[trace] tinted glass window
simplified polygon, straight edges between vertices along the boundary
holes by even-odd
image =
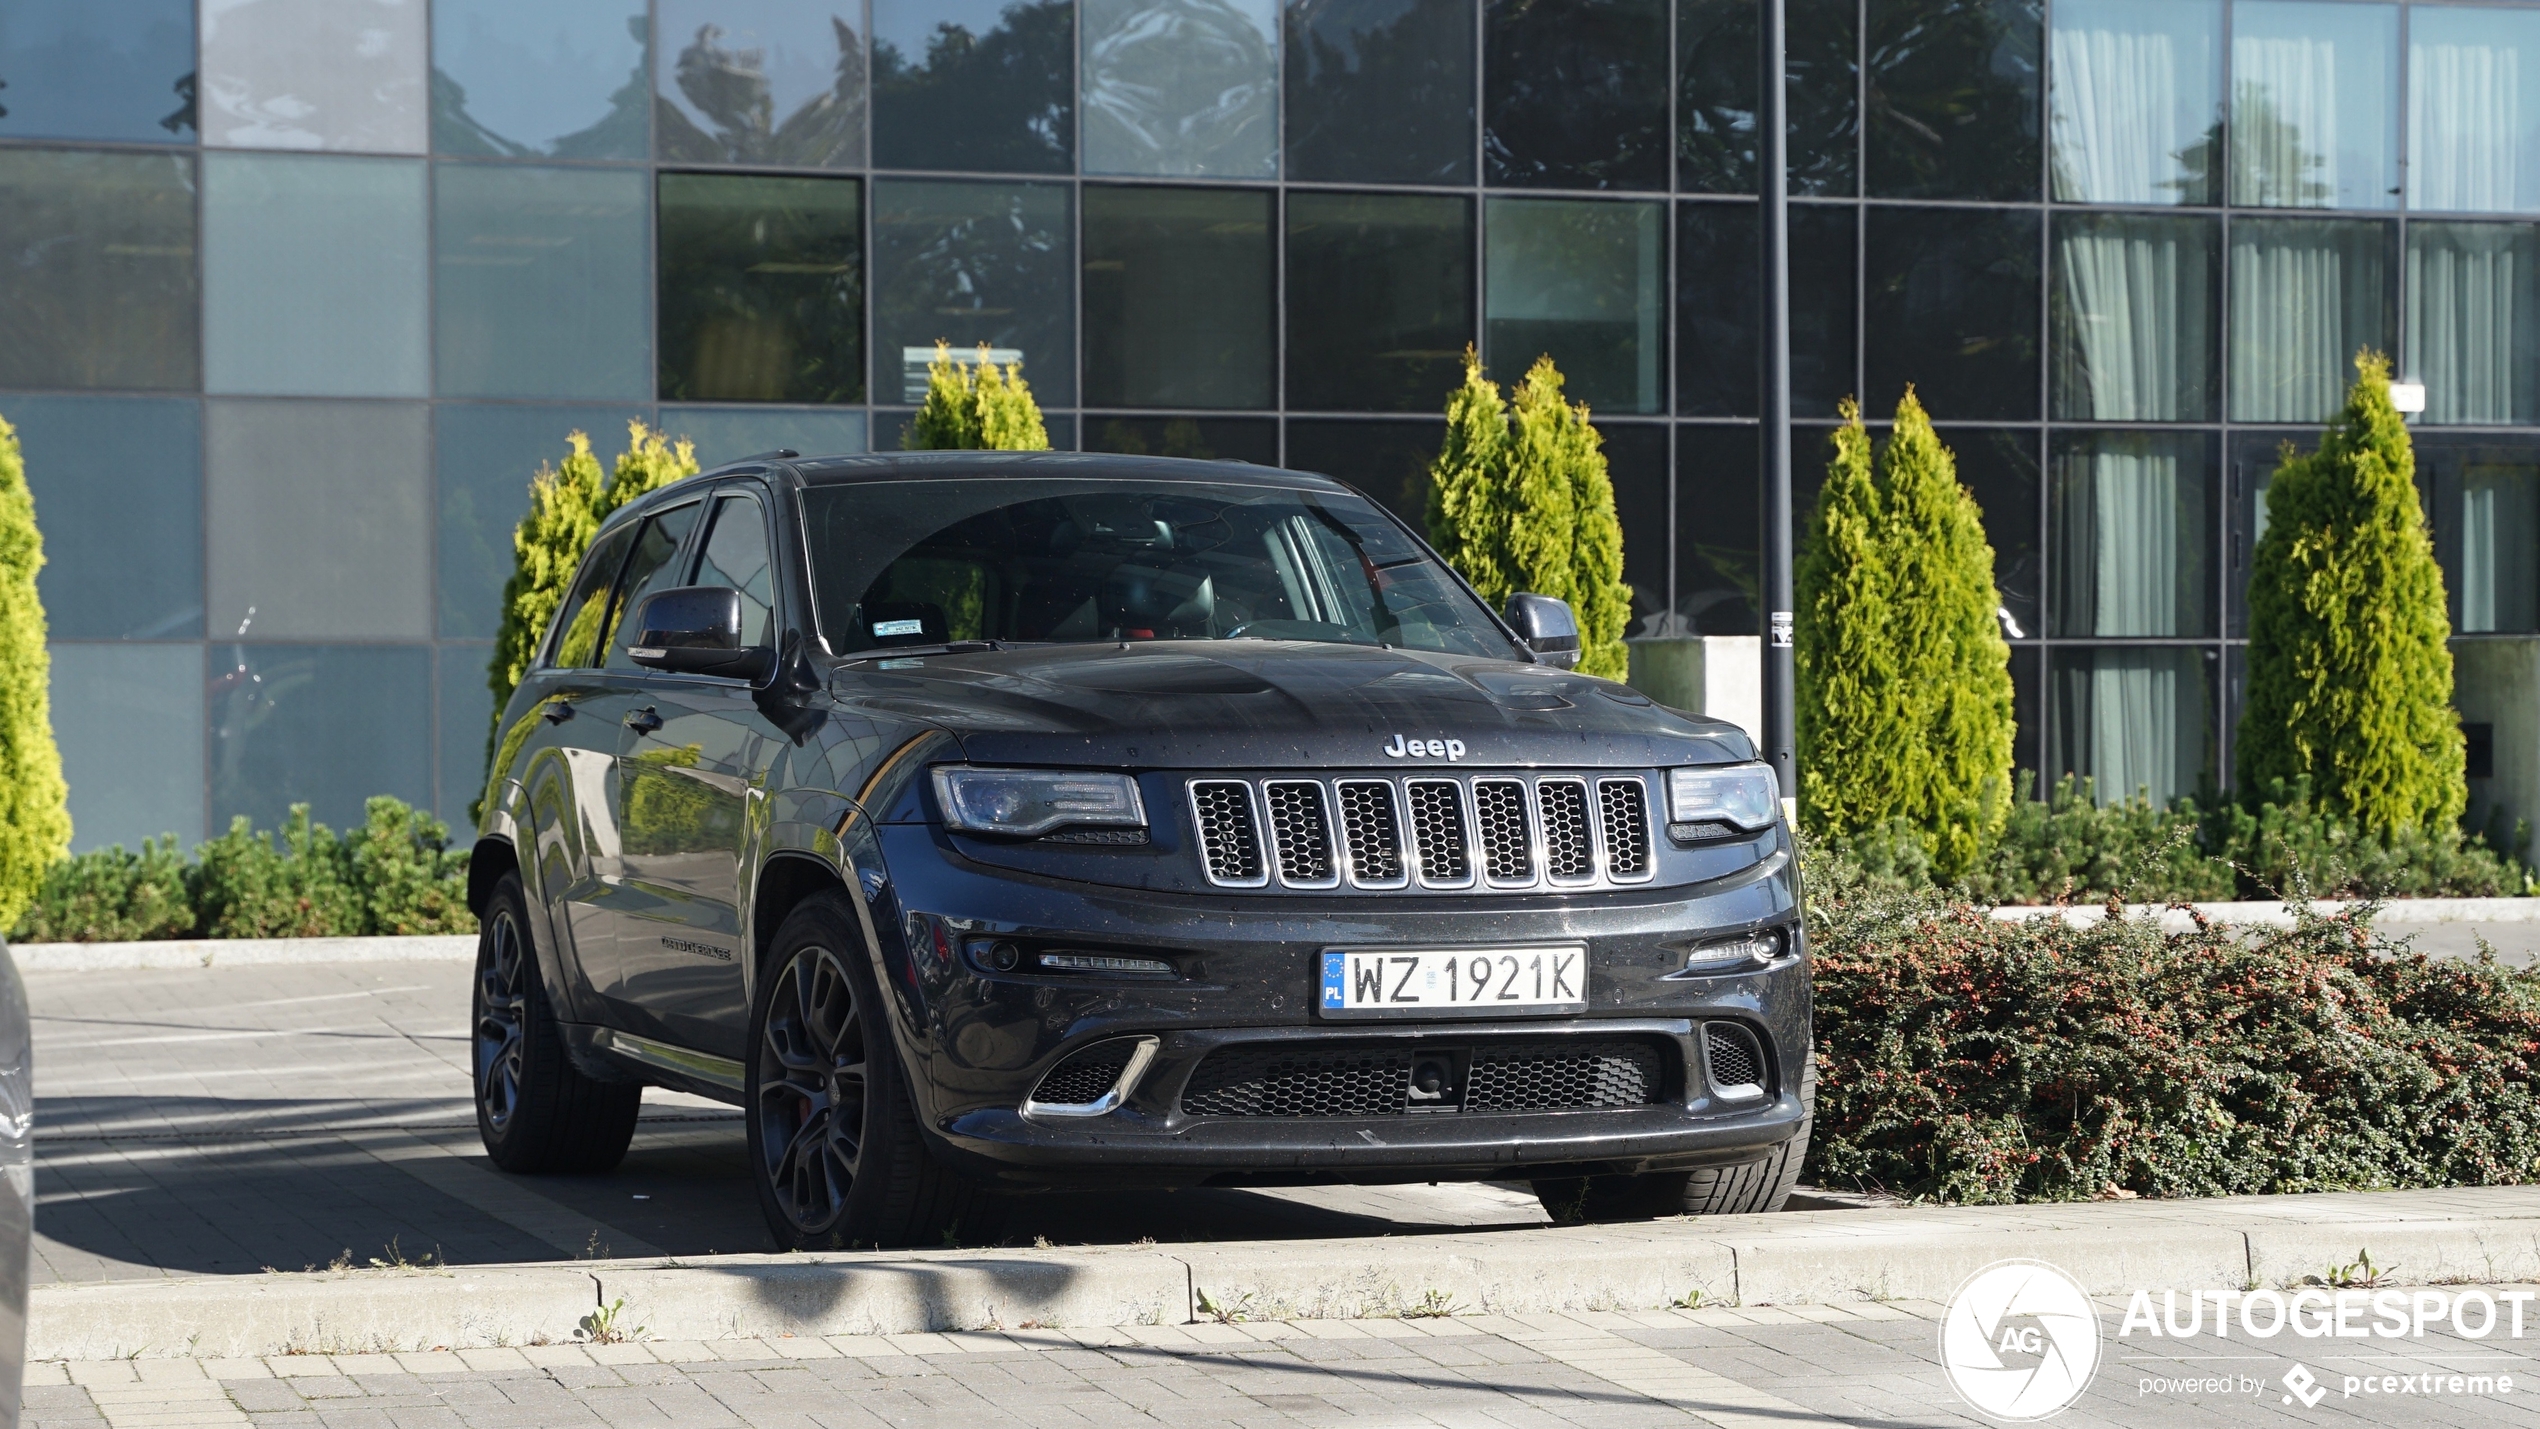
[[[211,391],[342,396],[424,396],[429,385],[426,165],[419,160],[214,153],[204,158],[205,385]]]
[[[1679,275],[1676,284],[1678,413],[1696,416],[1754,416],[1758,413],[1759,325],[1758,214],[1753,204],[1687,203],[1679,206]],[[1841,398],[1855,390],[1857,250],[1856,212],[1853,208],[1800,204],[1790,210],[1792,399],[1794,414],[1803,417],[1832,416]]]
[[[1486,8],[1484,146],[1487,181],[1493,184],[1580,189],[1664,189],[1667,184],[1667,0],[1586,0],[1582,3],[1554,3],[1550,0],[1489,0]]]
[[[1086,402],[1095,406],[1266,409],[1274,398],[1273,197],[1268,191],[1088,186],[1084,191],[1084,303]]]
[[[1761,476],[1755,427],[1683,426],[1677,430],[1674,629],[1687,634],[1755,636],[1759,630]],[[1805,474],[1816,449],[1804,436],[1794,436],[1794,465]]]
[[[565,435],[576,430],[599,435],[604,444],[642,412],[629,408],[443,403],[434,412],[435,493],[437,504],[437,631],[444,638],[492,639],[502,619],[502,588],[514,568],[513,531],[528,508],[529,485],[535,472],[560,460],[567,451]]]
[[[2418,4],[2409,8],[2408,204],[2415,210],[2540,212],[2540,9]]]
[[[1074,154],[1074,13],[1067,0],[873,0],[874,163],[882,167],[1010,172],[1066,172]]]
[[[45,561],[39,576],[47,633],[54,641],[196,638],[203,628],[201,411],[192,399],[18,395],[0,398],[0,414],[16,428],[43,538]]]
[[[2232,14],[2231,202],[2239,205],[2352,209],[2392,208],[2398,206],[2398,7],[2308,0],[2236,0]]]
[[[659,177],[659,394],[663,399],[842,403],[862,401],[864,388],[861,186],[858,180],[665,173]]]
[[[1000,364],[1019,363],[1043,406],[1075,404],[1074,259],[1069,186],[883,179],[875,184],[874,243],[875,342],[873,388],[876,399],[916,403],[924,398],[927,365],[940,338],[967,355],[984,343]]]
[[[1472,205],[1462,198],[1291,192],[1287,218],[1288,403],[1298,409],[1432,411],[1459,380],[1462,349],[1474,340]]]
[[[143,839],[179,834],[188,844],[205,834],[204,648],[198,644],[88,644],[65,642],[51,645],[50,713],[73,821],[73,853],[117,845],[136,850]]]
[[[201,6],[199,113],[205,143],[248,148],[319,149],[418,154],[424,150],[427,130],[425,5],[419,0],[381,0],[355,5],[333,0],[206,0]]]
[[[1196,459],[1235,460],[1262,466],[1280,466],[1278,424],[1274,418],[1108,417],[1089,417],[1084,450],[1135,455],[1155,455]]]
[[[1869,0],[1867,163],[1867,192],[1876,196],[2015,200],[2036,198],[2039,192],[2043,0]]]
[[[2207,217],[2059,213],[2055,216],[2050,324],[2053,344],[2053,415],[2071,420],[2209,421],[2216,410],[2215,310],[2218,305],[2219,225]]]
[[[428,422],[422,402],[230,400],[211,401],[206,419],[206,577],[212,634],[289,639],[422,639],[431,626],[431,557],[419,533],[427,528],[429,507]],[[348,480],[346,453],[360,453],[360,479]]]
[[[2058,0],[2052,36],[2053,78],[2050,114],[2052,193],[2057,200],[2134,204],[2209,204],[2217,200],[2221,79],[2220,0]]]
[[[700,515],[701,504],[691,503],[648,517],[630,552],[603,634],[607,669],[631,671],[639,668],[628,653],[639,633],[637,616],[645,600],[655,593],[683,585],[681,563],[675,558]]]
[[[1679,187],[1692,192],[1755,193],[1757,155],[1755,113],[1760,58],[1756,0],[1677,0],[1677,142]],[[1786,0],[1787,149],[1789,191],[1805,195],[1852,195],[1857,189],[1859,23],[1857,0]]]
[[[860,164],[866,151],[866,65],[861,3],[802,4],[797,0],[656,0],[656,23],[660,43],[655,59],[655,140],[661,158],[677,161],[724,162],[809,167],[846,167]]]
[[[742,594],[742,640],[744,647],[771,647],[775,644],[772,566],[761,502],[755,496],[744,494],[720,498],[692,585],[729,587]]]
[[[1083,0],[1085,169],[1088,173],[1271,178],[1278,169],[1278,0]]]
[[[13,149],[0,152],[0,387],[191,389],[199,386],[194,167],[191,158],[169,155]]]
[[[2238,421],[2318,422],[2339,408],[2355,375],[2353,361],[2359,347],[2387,353],[2391,347],[2394,226],[2386,222],[2242,218],[2231,224],[2227,355],[2231,418]]]
[[[1287,0],[1285,68],[1287,176],[1303,180],[1420,183],[1471,183],[1473,159],[1475,8],[1471,0]]]
[[[1345,482],[1382,505],[1417,531],[1426,532],[1429,468],[1445,439],[1443,421],[1388,420],[1384,421],[1290,420],[1286,425],[1286,467],[1326,475]]]
[[[307,803],[312,819],[342,830],[362,825],[366,800],[383,793],[422,807],[432,799],[432,651],[424,646],[220,644],[212,647],[206,703],[211,735],[210,820],[218,828],[242,814],[260,829],[284,825],[293,804]]]
[[[2038,410],[2039,218],[2038,212],[1873,209],[1868,212],[1865,281],[1867,391],[1864,404],[1872,416],[1887,416],[1910,382],[1936,419],[2034,419]]]
[[[647,275],[649,185],[640,171],[444,163],[436,171],[436,387],[442,395],[501,397],[648,398],[653,370],[644,304],[627,296],[642,293]]]
[[[2454,629],[2465,633],[2540,633],[2540,459],[2527,444],[2485,437],[2439,436],[2419,441],[2417,470],[2421,487],[2431,493],[2437,554],[2442,562]]]
[[[978,639],[1035,643],[1256,638],[1375,645],[1507,658],[1512,648],[1462,586],[1365,501],[1348,495],[1174,483],[1153,486],[1089,478],[1077,481],[954,481],[929,484],[922,499],[904,482],[817,487],[805,494],[807,536],[819,606],[832,648],[854,650]]]
[[[1631,590],[1631,619],[1627,633],[1654,634],[1647,623],[1667,611],[1671,598],[1669,575],[1673,475],[1669,458],[1668,430],[1663,423],[1606,423],[1599,426],[1623,540],[1623,579]]]
[[[488,766],[486,733],[495,715],[487,680],[490,646],[445,644],[435,648],[435,670],[437,734],[436,815],[455,828],[472,827],[469,808],[486,790]]]
[[[2401,371],[2426,383],[2426,411],[2416,420],[2426,423],[2529,424],[2540,419],[2540,305],[2531,300],[2532,275],[2540,272],[2540,230],[2524,224],[2418,222],[2409,224],[2406,275],[2407,322]]]
[[[2206,434],[2061,432],[2055,435],[2050,494],[2055,580],[2052,616],[2055,635],[2075,637],[2194,636],[2215,634],[2215,524],[2219,516],[2219,471],[2214,439]]]
[[[2074,774],[2091,780],[2099,803],[2105,805],[2141,795],[2162,808],[2180,796],[2194,794],[2214,772],[2214,650],[2172,647],[2065,648],[2052,650],[2049,665],[2048,779]]]
[[[868,451],[867,415],[861,410],[786,408],[769,406],[710,408],[665,406],[659,411],[662,430],[692,439],[701,469],[781,448],[813,456]]]
[[[1516,379],[1540,356],[1551,356],[1567,380],[1567,396],[1605,412],[1650,413],[1664,411],[1666,257],[1662,204],[1492,198],[1488,206],[1485,355],[1493,373]]]
[[[643,158],[647,154],[651,83],[647,58],[648,17],[642,0],[544,0],[533,6],[510,0],[433,0],[433,146],[441,152],[485,156],[580,158]]]
[[[195,71],[194,5],[188,0],[15,0],[0,10],[0,80],[6,80],[5,114],[0,114],[0,136],[122,140],[132,142],[180,142],[190,138],[196,121],[190,80]]]
[[[1941,428],[1940,436],[1953,455],[1958,478],[1976,500],[1986,538],[1994,553],[1994,577],[2003,608],[2012,620],[2002,631],[2007,638],[2037,637],[2041,624],[2042,566],[2039,553],[2040,505],[2040,466],[2037,434],[2032,430]]]
[[[550,638],[550,665],[561,668],[584,668],[596,664],[601,645],[601,628],[609,607],[609,598],[635,532],[630,525],[611,533],[597,544],[585,562],[558,613]]]

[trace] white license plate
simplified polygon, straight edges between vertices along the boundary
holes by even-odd
[[[1320,1009],[1325,1018],[1367,1018],[1502,1014],[1583,1010],[1586,1005],[1587,950],[1582,944],[1448,949],[1328,949],[1321,954]]]

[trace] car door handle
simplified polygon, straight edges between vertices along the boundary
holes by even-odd
[[[653,707],[643,707],[630,712],[623,721],[626,726],[640,734],[649,734],[662,728],[664,721]]]
[[[543,718],[552,724],[560,724],[572,718],[576,711],[569,701],[558,700],[548,703],[542,710]]]

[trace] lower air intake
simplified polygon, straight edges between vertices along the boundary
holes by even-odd
[[[1765,1059],[1754,1032],[1742,1025],[1734,1023],[1708,1023],[1703,1026],[1709,1076],[1714,1090],[1722,1092],[1761,1091],[1764,1079]]]
[[[1129,1064],[1138,1044],[1135,1039],[1117,1038],[1090,1046],[1065,1058],[1042,1079],[1030,1097],[1033,1102],[1049,1106],[1080,1106],[1096,1102],[1112,1090]]]
[[[1365,1045],[1341,1047],[1230,1047],[1211,1053],[1195,1072],[1182,1097],[1183,1111],[1194,1116],[1304,1118],[1381,1117],[1407,1114],[1415,1051],[1407,1047]],[[1665,1061],[1656,1045],[1624,1039],[1580,1037],[1485,1043],[1470,1049],[1462,1111],[1475,1114],[1613,1109],[1655,1104],[1664,1097]],[[1419,1057],[1453,1059],[1461,1050],[1421,1043]]]

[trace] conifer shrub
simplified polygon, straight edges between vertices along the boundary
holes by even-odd
[[[1920,883],[1929,875],[1928,851],[1903,818],[1908,770],[1897,754],[1904,739],[1904,704],[1896,698],[1898,651],[1890,637],[1890,579],[1885,562],[1885,498],[1876,479],[1872,448],[1856,404],[1847,398],[1840,408],[1845,422],[1833,434],[1827,475],[1795,564],[1794,644],[1798,803],[1801,825],[1822,839],[1866,841],[1865,854],[1879,871]]]
[[[2243,799],[2254,806],[2276,781],[2308,780],[2313,798],[2373,833],[2449,829],[2466,806],[2465,741],[2452,703],[2453,673],[2445,592],[2416,487],[2409,433],[2390,399],[2388,361],[2368,350],[2357,357],[2358,379],[2315,454],[2284,452],[2267,491],[2267,527],[2254,552],[2250,583],[2247,700],[2239,725],[2237,764]]]
[[[49,654],[37,576],[44,562],[42,541],[14,427],[0,417],[0,927],[13,926],[35,896],[48,868],[62,856],[72,835],[67,796],[49,713]]]
[[[989,360],[989,347],[980,345],[975,363],[955,361],[948,343],[939,341],[928,369],[928,387],[922,405],[903,436],[904,450],[1050,450],[1045,423],[1018,364],[1001,366]]]
[[[138,854],[117,845],[63,858],[48,868],[35,896],[10,938],[18,942],[117,942],[192,937],[196,923],[189,882],[190,867],[173,838],[145,839]]]

